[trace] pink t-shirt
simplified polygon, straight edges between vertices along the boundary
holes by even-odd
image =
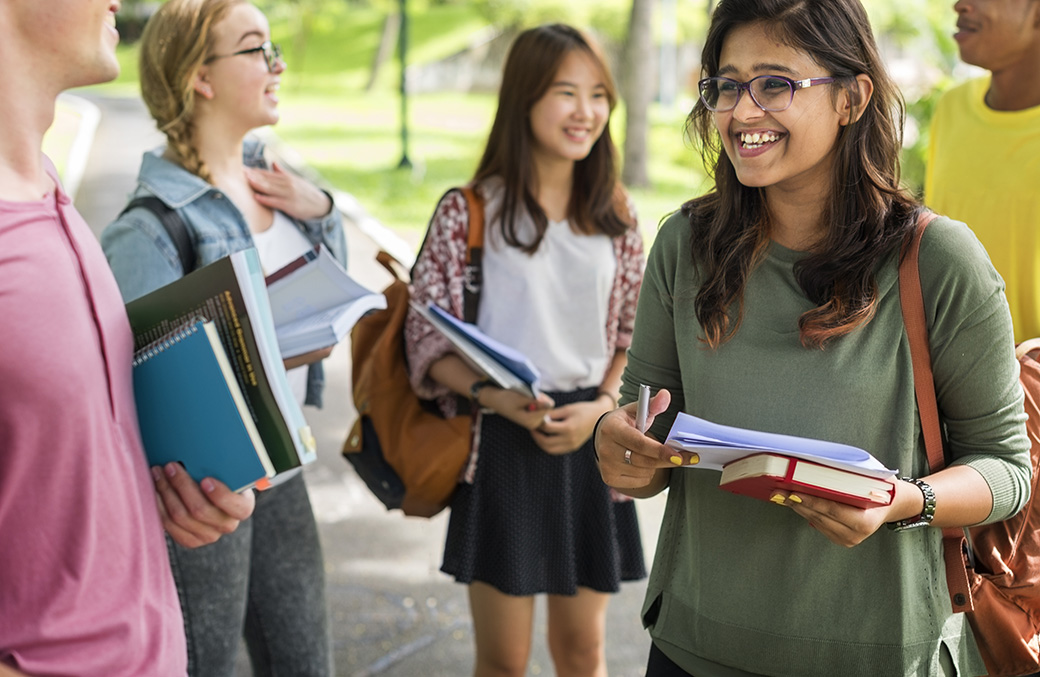
[[[61,189],[39,202],[0,202],[0,661],[33,674],[91,677],[185,676],[186,650],[182,618],[169,564],[150,473],[142,452],[133,397],[131,372],[132,338],[122,299],[97,240]]]

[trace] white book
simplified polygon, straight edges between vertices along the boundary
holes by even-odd
[[[387,308],[385,296],[366,287],[352,278],[323,245],[319,245],[270,275],[266,280],[279,349],[283,358],[289,358],[336,344],[347,336],[357,321],[369,311]]]

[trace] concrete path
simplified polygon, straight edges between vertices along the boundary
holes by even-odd
[[[318,461],[304,469],[324,546],[337,675],[343,677],[460,677],[472,673],[472,627],[465,588],[438,571],[447,521],[446,512],[431,520],[408,518],[397,512],[387,512],[369,492],[338,452],[355,415],[350,394],[350,345],[340,345],[327,362],[328,385],[325,409],[305,411],[318,440]],[[97,234],[118,215],[134,185],[142,151],[163,143],[140,100],[110,99],[81,94],[100,108],[101,115],[76,198],[76,205]],[[607,656],[610,676],[635,677],[643,675],[649,640],[638,619],[645,587],[643,583],[626,584],[609,606]],[[362,283],[381,290],[390,278],[374,261],[378,239],[384,246],[409,247],[363,214],[363,210],[347,221],[347,239],[350,252],[349,269]],[[539,601],[529,675],[552,675],[553,670],[545,642],[544,600]],[[645,547],[650,560],[656,540],[663,500],[659,498],[639,503]],[[243,651],[237,677],[246,677],[251,674]],[[337,197],[337,203],[354,212],[349,196]]]

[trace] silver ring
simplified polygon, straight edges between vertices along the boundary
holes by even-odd
[[[632,451],[630,450],[626,450],[624,456],[624,463],[628,464],[632,463],[631,459],[632,455]]]

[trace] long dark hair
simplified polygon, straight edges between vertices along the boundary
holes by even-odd
[[[800,338],[805,346],[822,348],[829,340],[849,333],[871,320],[879,300],[874,273],[881,259],[893,252],[912,231],[917,204],[899,184],[904,102],[882,63],[865,11],[858,0],[721,0],[714,12],[702,55],[702,71],[707,77],[717,74],[723,42],[733,28],[759,22],[779,41],[808,55],[839,81],[832,87],[844,87],[860,117],[841,128],[837,139],[831,191],[823,212],[826,235],[795,268],[795,275],[806,296],[818,306],[799,317]],[[687,119],[687,130],[698,143],[706,166],[713,166],[715,189],[706,196],[686,203],[681,210],[692,223],[694,260],[703,266],[702,285],[696,297],[696,311],[707,343],[714,347],[729,339],[741,323],[745,283],[768,245],[769,225],[763,191],[741,184],[715,130],[713,115],[699,100]],[[854,77],[864,73],[873,81],[873,96],[863,107]],[[738,304],[734,322],[731,306]]]
[[[533,106],[549,89],[561,64],[570,52],[578,50],[590,56],[601,69],[611,112],[617,101],[616,88],[608,65],[595,43],[573,27],[561,24],[551,24],[529,29],[521,33],[512,44],[504,68],[496,115],[483,156],[475,173],[474,182],[497,176],[504,182],[504,196],[500,214],[504,237],[508,244],[530,253],[537,249],[548,226],[548,219],[532,192],[535,181],[532,159],[533,137],[528,116]],[[608,123],[586,158],[575,163],[568,217],[577,229],[585,233],[600,232],[614,237],[623,233],[629,227],[618,211],[619,204],[623,208],[617,176],[616,152]],[[521,209],[529,214],[536,226],[536,237],[530,242],[521,241],[516,227]]]

